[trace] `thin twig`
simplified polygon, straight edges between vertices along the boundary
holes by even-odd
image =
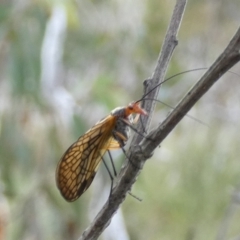
[[[144,85],[144,94],[148,93],[152,89],[158,84],[164,81],[165,75],[174,50],[178,43],[177,38],[177,34],[179,30],[181,22],[184,12],[186,4],[186,0],[177,0],[172,16],[166,35],[164,41],[163,45],[158,58],[156,66],[151,78],[145,80]],[[156,101],[142,101],[142,107],[150,114],[147,116],[141,116],[141,120],[137,127],[139,131],[146,132],[149,128],[156,103]],[[150,99],[157,99],[157,98],[161,85],[146,96]],[[142,140],[142,136],[136,134],[133,139],[131,145],[134,145],[138,143]]]

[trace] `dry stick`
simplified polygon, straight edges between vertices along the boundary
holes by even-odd
[[[178,42],[176,37],[178,32],[185,8],[186,4],[186,0],[177,0],[172,16],[166,35],[164,41],[154,72],[150,79],[145,80],[144,85],[144,94],[148,93],[152,89],[158,84],[164,81],[165,76],[166,72],[168,66],[174,50]],[[156,103],[156,101],[143,101],[141,105],[149,114],[148,116],[141,116],[142,121],[139,121],[137,128],[139,131],[146,132],[149,128]],[[153,91],[151,91],[147,96],[147,98],[152,99],[157,99],[158,95],[161,85]],[[135,134],[131,144],[132,145],[138,144],[142,140],[142,136]]]
[[[79,240],[93,240],[98,238],[103,231],[110,223],[111,219],[116,212],[120,205],[124,200],[128,191],[129,191],[132,185],[135,181],[140,169],[134,167],[134,171],[131,175],[132,167],[131,165],[123,168],[120,174],[119,180],[113,190],[108,202],[104,205],[102,209],[91,224],[87,230],[85,230]],[[171,20],[164,42],[160,56],[158,60],[157,66],[153,75],[153,80],[148,86],[145,90],[146,91],[153,86],[156,86],[158,82],[163,80],[165,75],[166,70],[174,49],[177,43],[176,37],[180,24],[186,4],[186,0],[177,0]],[[150,103],[152,104],[144,106],[149,113],[153,112],[154,103]],[[149,98],[156,98],[158,91],[156,88],[156,91],[152,92]],[[151,117],[147,118],[149,119],[144,119],[144,124],[149,126]],[[123,177],[122,175],[125,171],[125,176]],[[146,104],[149,104],[149,100]]]

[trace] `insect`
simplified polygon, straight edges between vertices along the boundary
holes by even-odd
[[[109,150],[114,149],[123,148],[129,136],[129,132],[130,118],[132,114],[148,115],[147,113],[140,105],[140,101],[130,103],[127,107],[119,107],[115,109],[107,116],[96,124],[69,147],[62,157],[58,165],[56,172],[56,183],[63,197],[68,201],[74,201],[80,197],[88,188],[92,182],[94,178],[104,154]]]
[[[145,98],[147,95],[163,83],[176,76],[193,70],[189,70],[175,75],[158,84],[141,98],[140,100],[130,103],[127,107],[119,107],[113,110],[110,114],[100,121],[96,123],[93,127],[84,134],[74,143],[69,147],[60,160],[56,170],[56,183],[62,195],[66,200],[71,202],[77,200],[90,186],[94,178],[104,154],[109,150],[123,148],[129,137],[129,127],[131,123],[130,119],[133,114],[147,115],[147,113],[140,105],[140,103],[143,99],[148,100],[153,100]]]

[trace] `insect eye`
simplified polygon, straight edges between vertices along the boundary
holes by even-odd
[[[129,111],[130,110],[133,110],[134,109],[136,104],[134,103],[136,102],[131,102],[128,106]]]

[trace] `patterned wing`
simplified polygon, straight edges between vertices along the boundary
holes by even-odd
[[[95,176],[96,172],[98,168],[103,155],[110,148],[119,148],[119,145],[117,141],[113,139],[112,134],[112,130],[114,129],[116,122],[116,117],[109,114],[106,118],[99,122],[92,128],[82,136],[73,144],[69,148],[65,153],[61,159],[58,165],[56,172],[56,179],[57,185],[63,197],[68,201],[74,201],[78,198],[85,192],[92,182]]]

